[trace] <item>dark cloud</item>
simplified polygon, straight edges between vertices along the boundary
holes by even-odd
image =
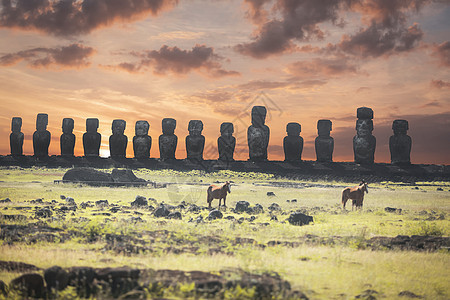
[[[164,45],[159,50],[155,50],[139,52],[131,52],[132,55],[140,59],[138,62],[132,63],[128,62],[109,67],[120,69],[133,73],[144,71],[151,68],[155,74],[162,75],[169,73],[183,75],[195,70],[205,73],[210,77],[238,76],[240,72],[224,70],[220,62],[224,58],[214,53],[214,48],[203,45],[197,45],[190,50],[183,50],[177,47],[171,47]]]
[[[2,0],[2,4],[0,8],[0,27],[11,28],[16,28],[26,30],[36,30],[57,35],[75,35],[88,33],[97,28],[110,25],[118,21],[127,22],[144,17],[150,14],[156,15],[164,9],[172,7],[178,3],[178,0],[67,0]]]
[[[246,0],[250,8],[248,13],[250,17],[258,26],[251,42],[236,45],[234,49],[241,54],[260,59],[273,55],[296,51],[307,52],[318,52],[312,47],[298,47],[295,42],[303,42],[313,39],[323,39],[325,34],[319,26],[324,23],[330,22],[336,26],[345,26],[343,19],[348,12],[358,12],[361,16],[361,21],[364,26],[359,31],[352,35],[344,35],[340,43],[336,45],[331,45],[326,49],[334,51],[341,51],[363,57],[375,57],[408,51],[412,50],[423,37],[423,33],[417,24],[407,26],[407,16],[412,12],[417,12],[432,0],[404,0],[400,1],[376,0],[276,0],[270,11],[272,18],[267,17],[270,12],[263,7],[267,1],[259,0]]]
[[[450,41],[446,41],[438,45],[435,45],[433,49],[433,55],[439,58],[441,66],[450,67]]]
[[[90,65],[88,58],[96,53],[95,52],[94,48],[84,46],[80,44],[70,44],[72,45],[56,48],[44,48],[44,47],[21,51],[4,55],[0,57],[0,66],[7,66],[16,64],[22,61],[28,61],[29,66],[37,68],[46,68],[54,65],[65,68],[75,68],[86,67]]]
[[[450,82],[446,82],[442,80],[432,80],[430,83],[430,84],[432,87],[440,89],[445,88],[450,88]]]

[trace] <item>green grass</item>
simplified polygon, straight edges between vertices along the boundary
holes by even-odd
[[[63,267],[79,266],[108,267],[127,265],[140,268],[216,271],[226,268],[240,268],[253,272],[274,271],[313,299],[351,299],[369,289],[376,290],[381,298],[396,299],[399,292],[407,290],[430,299],[448,299],[450,295],[448,282],[450,266],[449,252],[445,250],[435,252],[393,251],[364,249],[364,240],[376,236],[419,235],[450,236],[450,182],[419,183],[418,188],[388,182],[369,184],[369,193],[365,197],[363,211],[355,211],[343,211],[340,207],[341,186],[356,185],[348,182],[302,182],[280,178],[267,174],[222,171],[217,173],[138,170],[134,172],[137,176],[149,180],[172,183],[165,188],[118,188],[82,186],[75,184],[53,184],[54,180],[61,179],[66,169],[14,168],[0,169],[0,199],[9,198],[13,203],[0,205],[0,214],[24,214],[29,218],[23,224],[39,221],[34,216],[35,206],[41,207],[46,205],[31,204],[30,200],[41,198],[45,201],[57,200],[59,206],[65,203],[59,195],[73,197],[77,203],[107,199],[110,204],[129,206],[137,195],[156,199],[157,203],[179,204],[183,201],[206,207],[206,189],[209,184],[219,181],[232,180],[232,187],[226,203],[230,209],[238,201],[243,200],[264,206],[265,213],[258,215],[255,221],[240,224],[225,219],[199,224],[187,221],[200,215],[206,218],[208,211],[203,211],[199,214],[183,212],[183,220],[156,219],[147,209],[127,209],[129,213],[118,212],[109,216],[93,215],[108,210],[95,207],[70,213],[63,218],[55,213],[52,220],[45,220],[48,226],[75,231],[78,235],[65,242],[50,243],[46,242],[29,243],[21,242],[10,245],[0,239],[0,260],[22,261],[45,268],[55,265]],[[104,237],[107,233],[132,235],[148,241],[155,251],[128,255],[104,249],[106,243]],[[336,245],[301,245],[294,248],[279,246],[265,248],[258,246],[274,240],[296,242],[308,234],[324,237],[342,236],[345,243]],[[314,224],[305,226],[293,226],[286,222],[290,211],[301,210],[314,217]],[[286,214],[275,213],[279,222],[271,221],[267,208],[271,203],[278,203]],[[195,253],[167,253],[165,249],[195,246],[200,249]],[[312,185],[304,188],[270,186],[269,182]],[[254,239],[256,244],[237,244],[233,242],[236,237]],[[169,236],[150,237],[147,233],[167,229]],[[0,279],[8,282],[18,274],[2,272]],[[403,209],[401,214],[384,212],[386,206]],[[248,214],[233,214],[228,208],[223,215],[250,218]],[[209,248],[220,247],[223,251],[217,254],[209,254]],[[131,216],[143,218],[143,223],[130,223]],[[0,221],[9,224],[21,224],[20,221]],[[30,206],[25,210],[16,210],[16,206]],[[231,296],[249,291],[233,291]],[[267,196],[268,191],[276,193],[274,197]],[[442,187],[444,191],[437,191],[437,187]],[[286,202],[295,198],[298,202]],[[215,199],[213,206],[219,204]]]

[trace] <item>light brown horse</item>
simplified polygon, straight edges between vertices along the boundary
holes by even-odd
[[[226,206],[226,201],[227,193],[231,193],[230,182],[227,181],[226,183],[221,186],[210,185],[207,190],[207,203],[210,205],[207,207],[211,208],[211,204],[214,198],[215,199],[219,199],[219,209],[221,205],[221,201],[223,198],[223,204],[225,208]]]
[[[358,186],[345,188],[342,192],[342,201],[343,209],[345,209],[346,202],[350,199],[352,200],[352,211],[355,206],[357,208],[355,209],[362,208],[364,197],[364,192],[368,193],[368,188],[367,184],[363,179],[360,184]]]

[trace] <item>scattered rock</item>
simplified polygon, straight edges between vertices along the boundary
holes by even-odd
[[[69,273],[65,270],[58,266],[54,266],[49,268],[44,271],[44,276],[47,287],[47,289],[50,293],[52,290],[59,291],[64,290],[67,286],[69,282]]]
[[[401,214],[402,210],[403,209],[389,207],[385,207],[384,211],[385,210],[387,212]]]
[[[62,200],[66,199],[66,196],[64,195],[60,195],[60,199]]]
[[[6,284],[1,279],[0,282],[0,295],[6,296],[8,293],[8,288]]]
[[[297,199],[293,199],[292,198],[291,203],[296,203],[297,201]]]
[[[295,212],[291,214],[287,220],[291,225],[306,225],[314,221],[312,216],[309,216],[299,212]]]
[[[272,215],[270,220],[273,221],[278,221],[278,220],[277,216],[273,215]]]
[[[254,207],[249,207],[246,212],[249,214],[257,214],[264,213],[264,210],[262,206],[263,205],[257,204],[256,203]]]
[[[30,203],[35,204],[43,204],[43,199],[39,198],[38,199],[32,200],[31,199]]]
[[[166,217],[170,214],[170,210],[165,206],[167,205],[161,204],[154,212],[154,216],[159,218],[160,217]]]
[[[235,217],[230,215],[231,216],[226,216],[225,219],[233,221],[234,219],[235,221]]]
[[[96,277],[98,281],[103,281],[110,290],[111,295],[115,298],[132,290],[138,286],[138,281],[140,273],[140,269],[134,269],[124,266],[126,267],[96,269]]]
[[[27,220],[27,217],[24,215],[10,215],[0,214],[0,220],[4,220],[13,221],[22,222]]]
[[[69,285],[74,286],[79,297],[88,298],[94,293],[94,284],[93,284],[96,274],[93,268],[89,267],[73,267],[68,270],[69,276]]]
[[[95,202],[95,205],[100,208],[103,207],[108,207],[109,205],[108,200],[99,200]]]
[[[43,298],[45,296],[44,281],[41,275],[34,273],[28,273],[20,276],[12,280],[10,284],[10,288],[19,292],[24,297]]]
[[[135,197],[135,201],[131,202],[131,207],[146,207],[148,206],[148,202],[146,198],[138,195],[138,196]]]
[[[276,203],[272,203],[268,208],[268,210],[272,212],[273,211],[280,211],[281,209],[280,205]]]
[[[249,206],[250,206],[250,203],[246,201],[238,201],[236,204],[235,211],[238,213],[245,212],[247,211]]]
[[[438,186],[437,191],[443,191],[443,188],[439,187]]]
[[[74,199],[70,197],[66,197],[66,204],[69,205],[76,205],[75,201]]]
[[[201,208],[195,204],[191,204],[188,208],[189,213],[190,212],[199,213],[201,210]]]
[[[223,214],[219,210],[215,209],[211,211],[208,216],[207,219],[210,220],[220,219],[223,218]]]
[[[274,192],[267,192],[267,196],[273,197],[271,196],[276,196]]]
[[[169,219],[176,219],[181,220],[182,218],[181,212],[177,211],[175,212],[168,213],[170,214],[166,217]]]
[[[355,298],[358,299],[371,300],[375,300],[378,299],[374,296],[378,294],[378,292],[374,290],[369,289],[364,291],[363,292],[363,293],[356,296]]]
[[[423,298],[422,296],[414,294],[413,292],[407,291],[403,291],[399,293],[398,296],[402,297],[415,298]]]
[[[50,209],[46,208],[44,208],[37,210],[35,213],[35,217],[40,218],[48,218],[52,217],[53,213]]]
[[[11,203],[12,202],[9,198],[5,198],[5,199],[0,200],[0,203]]]

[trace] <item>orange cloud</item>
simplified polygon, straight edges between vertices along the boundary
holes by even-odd
[[[446,88],[450,88],[450,82],[448,82],[441,80],[432,80],[430,83],[431,87],[433,87],[439,89]]]
[[[46,48],[40,47],[8,54],[4,55],[0,57],[0,66],[10,66],[18,63],[21,61],[27,61],[30,66],[36,68],[47,68],[54,65],[65,68],[77,68],[86,67],[90,65],[88,58],[96,53],[94,48],[84,46],[80,44],[70,44],[72,45],[55,48]]]
[[[441,66],[448,67],[450,67],[450,41],[446,41],[438,45],[434,45],[433,51],[433,55],[439,58]]]
[[[18,1],[2,1],[0,13],[0,27],[9,28],[16,28],[24,30],[36,30],[56,35],[75,35],[88,33],[102,26],[109,26],[115,22],[120,21],[124,22],[142,18],[150,14],[156,15],[163,10],[175,6],[179,0],[98,0],[92,1],[88,0],[70,1],[61,0],[47,1],[36,1],[20,0]]]

